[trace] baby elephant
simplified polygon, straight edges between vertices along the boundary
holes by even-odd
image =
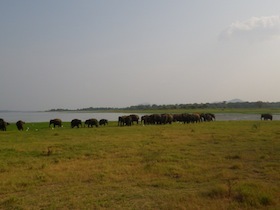
[[[76,127],[79,128],[79,124],[82,128],[82,121],[78,119],[73,119],[71,122],[71,126],[72,128]]]
[[[16,122],[17,129],[20,131],[23,131],[23,124],[25,124],[25,122],[21,120],[20,120]]]
[[[104,125],[102,126],[108,125],[108,120],[106,119],[102,119],[99,121],[99,125],[101,126]]]

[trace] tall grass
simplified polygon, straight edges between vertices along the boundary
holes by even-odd
[[[26,124],[25,128],[29,127],[28,131],[19,132],[14,125],[10,125],[7,132],[0,132],[0,209],[259,209],[280,209],[280,203],[280,174],[280,130],[280,122],[248,121],[237,122],[216,122],[192,124],[183,124],[119,127],[113,122],[108,127],[71,129],[69,123],[64,124],[63,128],[50,129],[47,123]]]

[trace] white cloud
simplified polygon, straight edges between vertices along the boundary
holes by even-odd
[[[262,17],[251,17],[250,19],[243,21],[238,21],[234,22],[225,30],[221,33],[220,38],[221,40],[238,39],[244,39],[253,41],[256,40],[265,40],[277,37],[280,37],[280,16],[266,16]]]

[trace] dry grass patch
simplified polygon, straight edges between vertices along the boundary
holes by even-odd
[[[280,209],[279,193],[280,155],[279,130],[280,122],[247,122],[218,122],[191,124],[182,124],[145,126],[117,127],[115,123],[107,127],[72,129],[65,127],[61,129],[49,129],[47,124],[41,123],[33,125],[39,131],[21,132],[16,131],[1,132],[0,159],[0,208],[5,209],[173,209]]]

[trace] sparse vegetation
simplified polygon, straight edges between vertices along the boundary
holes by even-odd
[[[15,124],[11,124],[8,131],[0,132],[0,209],[280,209],[280,142],[279,121],[243,121],[221,122],[216,121],[208,123],[160,125],[118,127],[116,122],[106,127],[70,129],[70,123],[64,123],[64,127],[52,129],[48,127],[48,123],[25,123],[31,129],[22,132],[18,131]]]

